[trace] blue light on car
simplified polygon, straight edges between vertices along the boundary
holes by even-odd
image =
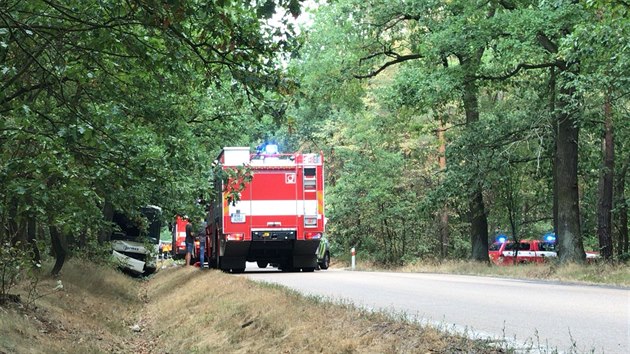
[[[507,236],[503,235],[499,235],[498,237],[497,235],[496,242],[502,243],[505,243],[507,240]]]
[[[554,232],[549,232],[544,235],[543,239],[548,242],[555,242],[556,240],[556,236]]]

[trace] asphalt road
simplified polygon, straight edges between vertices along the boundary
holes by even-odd
[[[252,263],[248,263],[245,275],[254,280],[281,284],[306,294],[320,296],[336,301],[350,302],[369,309],[390,311],[397,314],[403,312],[421,322],[438,326],[443,329],[466,333],[470,336],[508,342],[511,346],[532,352],[613,353],[630,353],[630,290],[612,287],[576,285],[542,281],[533,281],[457,275],[379,272],[361,272],[331,269],[312,273],[283,273],[271,268],[261,271]]]

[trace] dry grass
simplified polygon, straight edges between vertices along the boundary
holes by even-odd
[[[27,309],[18,304],[0,307],[0,329],[3,334],[0,338],[0,352],[15,353],[63,353],[128,352],[135,339],[129,332],[128,326],[133,322],[134,314],[141,310],[141,303],[137,296],[140,283],[113,270],[82,263],[70,262],[66,265],[60,278],[64,289],[54,290],[57,285],[57,280],[47,276],[40,281],[38,288],[40,294],[46,294],[35,301],[34,305]],[[17,290],[21,292],[23,303],[28,303],[27,284],[22,284]],[[49,270],[43,269],[42,274]]]
[[[436,330],[394,320],[383,314],[371,314],[348,306],[336,305],[314,298],[305,298],[294,292],[277,286],[261,285],[242,278],[215,271],[202,271],[192,268],[172,268],[159,274],[150,284],[148,296],[150,301],[146,309],[147,318],[151,319],[151,337],[156,338],[155,345],[150,351],[175,353],[187,351],[197,352],[262,353],[425,353],[429,352],[448,353],[461,350],[471,352],[493,352],[478,343],[467,339],[446,336]]]
[[[295,292],[279,286],[252,282],[243,277],[226,274],[217,271],[178,266],[172,263],[149,280],[135,279],[110,269],[74,261],[66,264],[61,278],[63,290],[54,290],[58,279],[44,278],[39,285],[40,293],[49,293],[36,301],[37,308],[26,309],[19,305],[3,305],[0,309],[0,353],[180,353],[184,352],[241,353],[487,353],[506,351],[488,347],[482,342],[445,334],[430,327],[424,327],[390,315],[358,309],[351,304],[334,304],[315,297],[304,297]],[[512,267],[496,267],[467,262],[444,262],[432,264],[425,263],[405,267],[402,271],[450,273],[566,281],[593,282],[626,286],[630,284],[627,267],[600,264],[588,266],[569,265],[561,267],[553,265],[531,265]],[[27,283],[16,289],[21,292],[23,304],[27,302]]]
[[[485,347],[482,343],[459,337],[447,336],[437,330],[393,319],[389,316],[356,309],[350,304],[342,305],[330,303],[317,298],[306,298],[293,291],[277,286],[257,284],[244,278],[210,270],[203,271],[190,267],[171,267],[162,270],[148,281],[130,278],[116,271],[75,262],[65,265],[61,278],[64,288],[38,300],[36,309],[25,310],[15,306],[0,307],[0,353],[89,353],[104,352],[127,353],[181,353],[185,352],[238,353],[445,353],[459,352],[480,353],[501,352]],[[52,289],[56,284],[56,279],[46,279],[39,285],[43,289]],[[132,325],[139,325],[139,333],[132,330]]]
[[[558,265],[554,263],[536,264],[528,264],[512,266],[496,266],[467,261],[445,261],[447,262],[415,263],[396,270],[406,272],[423,272],[504,277],[522,279],[540,279],[556,281],[619,286],[630,287],[630,268],[624,264],[611,264],[603,262],[594,264],[580,265],[576,264]]]

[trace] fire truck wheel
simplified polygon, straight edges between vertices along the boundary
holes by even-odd
[[[267,268],[268,264],[268,262],[258,261],[257,262],[257,266],[262,269]]]
[[[320,269],[325,270],[329,268],[330,261],[330,257],[328,252],[326,252],[323,258],[321,263],[318,264]]]

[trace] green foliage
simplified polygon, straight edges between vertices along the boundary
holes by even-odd
[[[20,281],[32,274],[34,268],[40,268],[41,264],[35,264],[32,260],[32,253],[24,250],[21,244],[12,245],[8,242],[4,242],[0,246],[0,303],[8,300],[12,288]]]
[[[116,210],[130,213],[147,204],[162,205],[167,216],[194,211],[196,198],[210,194],[210,165],[220,147],[238,142],[249,144],[249,134],[257,125],[256,121],[272,110],[279,121],[283,114],[274,92],[286,92],[290,82],[281,71],[280,60],[286,60],[294,42],[294,31],[287,18],[299,14],[299,2],[292,0],[256,2],[217,2],[189,1],[161,2],[106,0],[97,4],[78,1],[4,1],[0,9],[0,119],[0,225],[24,240],[25,220],[34,218],[39,225],[60,225],[64,236],[85,235],[91,242],[103,226],[102,207],[109,203]],[[283,28],[268,27],[262,22],[276,11]]]
[[[428,257],[468,257],[471,249],[471,195],[483,190],[484,217],[490,230],[500,228],[519,237],[538,237],[550,229],[553,217],[553,166],[558,125],[556,119],[566,113],[580,129],[578,183],[584,244],[595,248],[600,150],[604,102],[611,102],[615,131],[617,177],[623,192],[627,189],[621,172],[628,163],[628,80],[630,76],[628,7],[617,1],[427,1],[341,0],[319,6],[313,26],[297,38],[290,18],[300,14],[300,0],[244,2],[220,1],[102,1],[97,4],[75,1],[11,1],[0,8],[0,203],[0,239],[27,240],[28,223],[57,225],[69,241],[71,253],[100,254],[95,240],[103,226],[103,206],[130,213],[147,204],[162,205],[166,219],[175,214],[200,215],[204,210],[195,201],[212,197],[214,180],[225,184],[229,202],[234,203],[252,172],[246,169],[220,171],[210,166],[222,146],[247,146],[256,141],[275,139],[286,150],[323,150],[326,160],[328,230],[333,248],[361,247],[377,262],[397,264]],[[613,213],[619,221],[628,202],[627,193],[618,195]],[[280,28],[264,24],[267,19],[279,16]]]
[[[95,237],[86,237],[86,243],[81,245],[79,244],[73,245],[72,243],[70,251],[72,256],[90,263],[105,265],[113,265],[112,260],[112,248],[110,242],[99,243]]]
[[[227,201],[232,205],[236,205],[236,202],[240,201],[240,194],[245,189],[247,184],[253,180],[253,170],[248,166],[229,168],[224,168],[220,165],[217,164],[214,169],[214,175],[215,183],[220,183],[223,187],[222,193]]]
[[[592,231],[596,221],[597,182],[601,163],[600,141],[603,103],[607,93],[614,106],[617,158],[623,167],[627,158],[627,111],[628,45],[627,7],[611,1],[570,2],[507,1],[503,2],[342,0],[319,8],[313,28],[307,35],[299,57],[290,69],[299,76],[300,88],[290,109],[290,125],[278,132],[290,146],[323,149],[327,158],[327,227],[333,247],[348,248],[357,245],[374,260],[385,263],[402,263],[417,257],[436,257],[439,251],[440,217],[448,215],[448,253],[451,257],[468,258],[471,247],[467,222],[470,218],[469,197],[481,185],[489,230],[501,229],[519,238],[537,238],[553,228],[553,171],[558,115],[566,112],[581,128],[579,144],[579,183],[583,240],[587,247],[597,246]],[[470,120],[471,106],[466,107],[466,93],[476,95],[478,120]],[[440,142],[439,131],[444,131],[446,169],[438,165]],[[560,94],[569,88],[576,90],[571,98]],[[355,77],[370,77],[360,82]]]

